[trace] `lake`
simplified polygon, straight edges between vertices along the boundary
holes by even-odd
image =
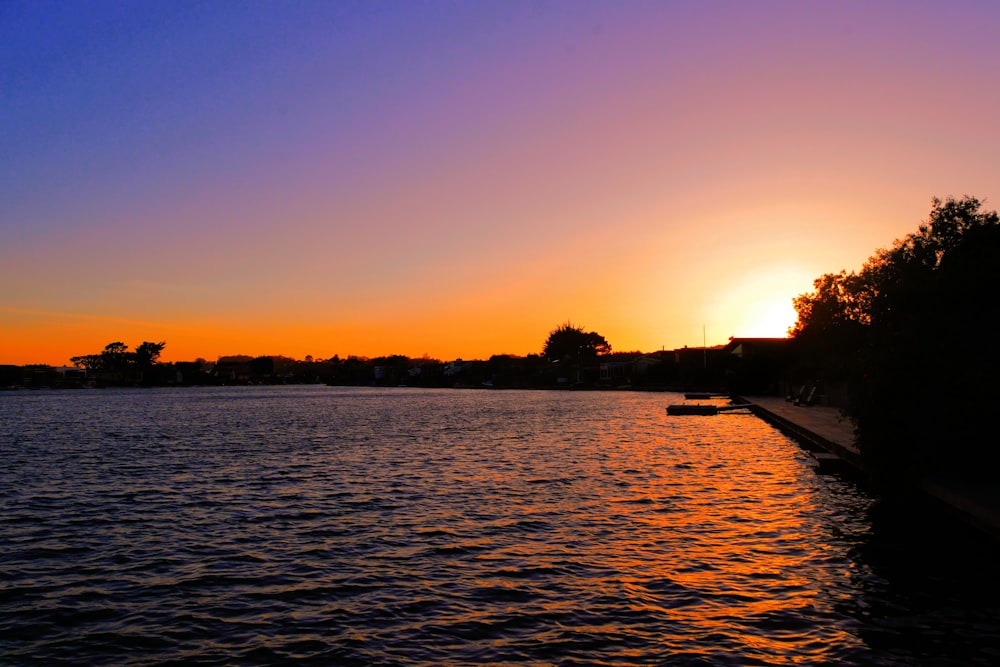
[[[7,665],[264,665],[289,663],[327,665],[769,665],[773,664],[990,665],[1000,662],[1000,620],[995,545],[920,508],[888,508],[850,481],[817,473],[797,444],[751,414],[668,418],[664,407],[682,397],[664,393],[435,390],[294,386],[0,393],[0,663]]]

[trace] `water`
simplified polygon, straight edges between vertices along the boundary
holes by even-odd
[[[797,445],[751,415],[667,418],[663,407],[678,396],[661,394],[269,387],[245,388],[0,393],[0,663],[11,665],[313,664],[324,665],[731,665],[780,664],[985,665],[1000,662],[1000,619],[993,547],[946,525],[906,526],[851,482],[816,474]]]

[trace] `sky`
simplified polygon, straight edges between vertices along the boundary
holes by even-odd
[[[197,2],[0,0],[0,364],[62,363],[115,342],[166,341],[163,360],[213,359],[228,354],[340,357],[397,354],[451,359],[540,352],[549,331],[566,322],[601,333],[618,352],[722,344],[733,336],[783,336],[795,320],[792,301],[824,273],[858,269],[876,250],[917,229],[935,197],[974,195],[996,210],[1000,183],[1000,2],[660,2],[618,1]]]

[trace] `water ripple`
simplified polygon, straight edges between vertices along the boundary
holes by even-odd
[[[0,397],[0,658],[3,664],[167,665],[172,664],[462,665],[995,664],[1000,635],[991,557],[968,563],[959,580],[941,568],[924,568],[922,580],[908,567],[913,541],[884,540],[871,516],[874,500],[845,481],[815,474],[799,447],[750,414],[678,419],[666,417],[663,406],[675,397],[654,394],[483,392],[268,387],[231,389],[9,393]]]

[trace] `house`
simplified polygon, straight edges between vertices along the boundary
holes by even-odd
[[[219,358],[215,365],[213,373],[222,384],[249,384],[251,377],[251,367],[252,357],[241,355],[234,355]]]
[[[627,383],[632,374],[633,369],[632,364],[636,357],[635,353],[612,353],[600,356],[599,374],[599,378],[602,383],[621,384]]]
[[[728,356],[726,367],[727,380],[731,391],[738,393],[765,395],[779,395],[786,392],[783,383],[785,373],[792,360],[792,338],[739,338],[733,337],[724,349]]]

